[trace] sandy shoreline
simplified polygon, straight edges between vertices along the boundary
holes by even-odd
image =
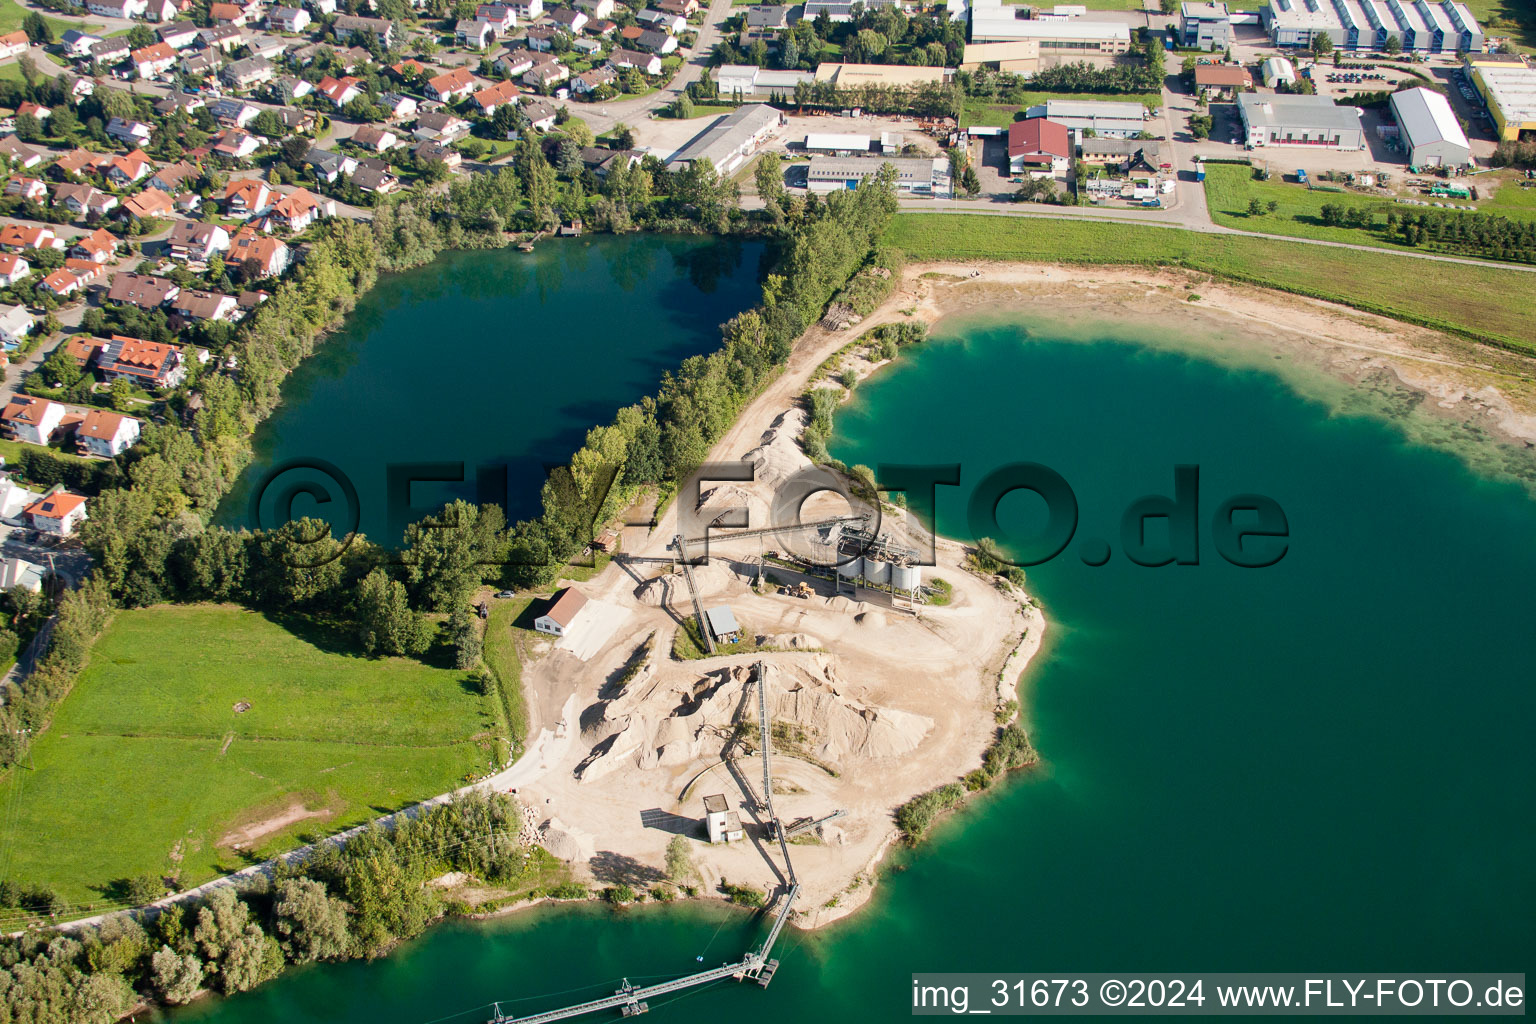
[[[958,779],[977,765],[995,730],[994,710],[1018,695],[1020,681],[1040,647],[1047,622],[1035,602],[1006,595],[963,568],[964,546],[939,537],[935,572],[956,586],[957,605],[912,616],[881,607],[877,641],[860,624],[875,606],[820,592],[809,604],[750,590],[759,544],[715,543],[711,559],[728,567],[705,582],[705,605],[726,599],[753,631],[806,638],[809,648],[681,662],[668,658],[672,633],[689,615],[686,599],[675,585],[660,602],[642,596],[657,582],[614,565],[582,587],[590,596],[628,611],[629,617],[588,662],[554,650],[524,670],[532,709],[530,736],[544,729],[565,743],[517,793],[562,837],[577,875],[598,885],[660,881],[668,832],[644,825],[640,811],[697,819],[699,794],[729,785],[697,740],[675,759],[678,692],[746,694],[751,663],[770,665],[770,692],[778,699],[826,679],[828,692],[904,722],[915,716],[931,723],[913,748],[839,761],[835,777],[776,748],[774,798],[781,817],[819,816],[835,805],[848,815],[825,828],[821,845],[791,847],[803,893],[794,924],[810,930],[844,918],[870,901],[881,863],[899,836],[890,814],[915,794]],[[1181,271],[945,262],[909,265],[891,297],[854,329],[839,332],[813,327],[798,343],[784,371],[748,406],[711,452],[712,461],[751,459],[770,477],[805,462],[796,443],[805,421],[797,400],[824,365],[864,332],[880,324],[978,316],[1039,316],[1057,326],[1077,318],[1097,332],[1118,320],[1143,332],[1155,326],[1159,343],[1239,367],[1265,369],[1349,412],[1375,412],[1360,396],[1411,401],[1427,419],[1474,426],[1493,443],[1528,448],[1536,441],[1536,360],[1346,308]],[[728,846],[695,845],[701,898],[709,898],[718,879],[775,889],[766,846],[750,840]],[[656,529],[627,528],[624,547],[633,554],[661,558],[678,527],[680,503],[672,504]],[[655,633],[658,643],[639,679],[616,698],[602,687],[646,635]],[[755,527],[769,500],[751,485],[729,486],[726,498],[749,509]],[[638,730],[643,739],[601,778],[579,778],[601,762]],[[885,366],[851,352],[831,368],[865,377]],[[684,530],[694,536],[699,516],[683,508]],[[748,824],[752,796],[747,785],[739,805]],[[660,735],[672,741],[647,751]],[[756,758],[741,763],[750,777]]]

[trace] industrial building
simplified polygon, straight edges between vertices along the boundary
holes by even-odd
[[[1263,62],[1262,69],[1263,80],[1266,87],[1273,89],[1277,89],[1283,84],[1288,86],[1296,84],[1296,74],[1294,66],[1288,59],[1281,57],[1270,57]]]
[[[1015,122],[1008,128],[1007,145],[1010,173],[1017,175],[1029,171],[1055,175],[1064,173],[1070,165],[1074,150],[1070,131],[1067,126],[1042,117]]]
[[[1359,150],[1366,146],[1358,108],[1337,105],[1327,96],[1306,95],[1242,93],[1237,98],[1247,146],[1302,146],[1343,150]]]
[[[536,630],[558,636],[564,636],[571,632],[579,614],[587,604],[587,598],[573,587],[565,589],[544,613],[535,619],[534,626]]]
[[[951,80],[955,70],[940,67],[903,65],[860,64],[823,62],[815,69],[815,80],[831,82],[840,89],[867,85],[906,86],[929,84],[942,84]]]
[[[744,833],[738,812],[730,810],[728,801],[724,794],[713,794],[703,797],[707,831],[710,843],[715,844],[739,841],[744,838]]]
[[[1518,141],[1522,132],[1536,132],[1536,70],[1525,66],[1502,65],[1496,66],[1489,64],[1472,67],[1472,78],[1474,85],[1482,97],[1493,119],[1499,140]]]
[[[1260,9],[1260,18],[1274,46],[1310,47],[1315,37],[1326,34],[1339,51],[1383,50],[1389,36],[1396,36],[1403,52],[1448,53],[1476,51],[1483,47],[1484,34],[1468,7],[1454,0],[1272,0]]]
[[[807,133],[803,145],[806,152],[816,154],[846,156],[868,154],[871,147],[871,136],[864,134],[832,133]]]
[[[715,80],[721,97],[745,99],[768,98],[778,95],[786,97],[792,96],[797,84],[814,82],[815,76],[813,72],[766,69],[751,65],[723,65],[715,70]]]
[[[896,172],[894,185],[898,194],[920,197],[950,197],[950,183],[947,159],[942,157],[895,158],[872,156],[850,156],[846,157],[812,157],[807,174],[807,187],[812,193],[825,193],[856,188],[861,180],[876,173],[886,164],[892,165]]]
[[[1470,144],[1445,95],[1423,88],[1415,88],[1391,94],[1390,106],[1397,123],[1410,167],[1461,167],[1471,164]]]
[[[1229,12],[1224,2],[1189,2],[1180,3],[1179,16],[1179,38],[1181,47],[1196,48],[1208,51],[1223,50],[1231,43],[1232,29]]]
[[[667,166],[672,171],[682,170],[703,159],[708,159],[720,174],[729,174],[738,169],[782,122],[783,116],[778,110],[765,104],[747,104],[717,119],[706,129],[673,155]]]
[[[1130,28],[1125,22],[1095,20],[1079,17],[1019,18],[1026,8],[1005,4],[1000,0],[973,0],[971,7],[971,43],[981,43],[1032,40],[1038,43],[1041,56],[1066,55],[1071,56],[1126,53],[1130,48]]]
[[[1025,74],[1033,74],[1039,69],[1039,42],[1031,39],[997,43],[970,43],[965,46],[961,64],[961,70],[971,71],[984,66],[990,66],[997,70]]]
[[[1096,136],[1119,138],[1135,137],[1145,130],[1146,108],[1138,103],[1103,101],[1081,101],[1052,99],[1041,105],[1029,108],[1026,113],[1028,118],[1044,117],[1080,133],[1092,130]]]

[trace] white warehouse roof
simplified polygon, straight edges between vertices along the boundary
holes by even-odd
[[[841,133],[808,133],[805,138],[805,149],[823,151],[849,151],[866,152],[870,149],[871,137],[867,135]]]
[[[1469,142],[1444,95],[1424,88],[1416,88],[1392,94],[1391,103],[1401,129],[1413,147],[1443,141],[1469,148]]]

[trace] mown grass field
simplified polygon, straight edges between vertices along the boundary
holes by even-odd
[[[1042,104],[1049,99],[1112,102],[1132,102],[1141,103],[1149,108],[1161,107],[1162,97],[1157,93],[1135,94],[1102,93],[1090,94],[1039,92],[1024,92],[1019,103],[990,103],[974,98],[967,98],[962,113],[962,127],[982,126],[987,127],[1005,127],[1015,122],[1017,113],[1031,106]]]
[[[487,770],[499,736],[499,715],[468,675],[429,653],[430,664],[403,658],[366,659],[350,653],[348,642],[314,626],[295,632],[261,614],[231,606],[192,605],[121,611],[95,647],[89,664],[33,751],[34,770],[14,769],[0,783],[0,876],[55,886],[72,904],[103,903],[116,880],[148,872],[179,875],[184,886],[450,789]],[[229,833],[300,807],[324,813],[254,837],[245,855],[224,845]],[[236,714],[238,701],[252,706]]]
[[[1536,52],[1536,6],[1528,0],[1466,0],[1467,5],[1488,36],[1510,36],[1522,52]]]
[[[1173,228],[1099,221],[953,214],[901,213],[895,217],[886,240],[913,259],[982,259],[1130,265],[1173,265],[1338,302],[1523,351],[1536,351],[1536,338],[1531,331],[1530,311],[1536,307],[1536,273],[1485,266],[1430,262],[1388,252],[1376,253],[1237,236],[1212,235]]]
[[[7,34],[20,28],[28,10],[15,0],[0,0],[0,34]],[[45,19],[53,30],[55,37],[72,28],[84,27],[88,29],[98,29],[102,26],[98,23],[88,23],[82,20],[65,20],[52,16],[45,15]],[[19,71],[15,77],[20,80]]]

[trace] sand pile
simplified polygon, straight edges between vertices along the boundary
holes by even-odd
[[[823,646],[818,639],[808,634],[798,632],[794,633],[759,635],[755,641],[761,646],[784,649],[799,650],[819,649]]]
[[[716,759],[739,718],[756,721],[753,670],[749,665],[723,668],[691,682],[657,683],[642,691],[632,690],[607,703],[582,734],[593,745],[590,754],[576,770],[577,778],[591,782],[627,765],[643,770]],[[934,724],[924,716],[874,706],[844,696],[830,656],[820,654],[796,665],[770,668],[768,683],[770,716],[783,736],[784,753],[799,752],[831,765],[845,766],[862,759],[899,756],[913,751]]]
[[[686,581],[682,572],[664,574],[645,581],[635,588],[635,596],[641,603],[655,607],[691,608],[690,598]],[[701,597],[714,597],[726,592],[736,580],[735,572],[722,560],[716,559],[707,564],[693,567],[693,576]]]
[[[785,411],[774,420],[772,425],[761,437],[759,446],[746,453],[742,459],[755,467],[755,485],[770,489],[794,474],[812,465],[801,449],[797,440],[807,423],[808,415],[805,410],[797,407]]]

